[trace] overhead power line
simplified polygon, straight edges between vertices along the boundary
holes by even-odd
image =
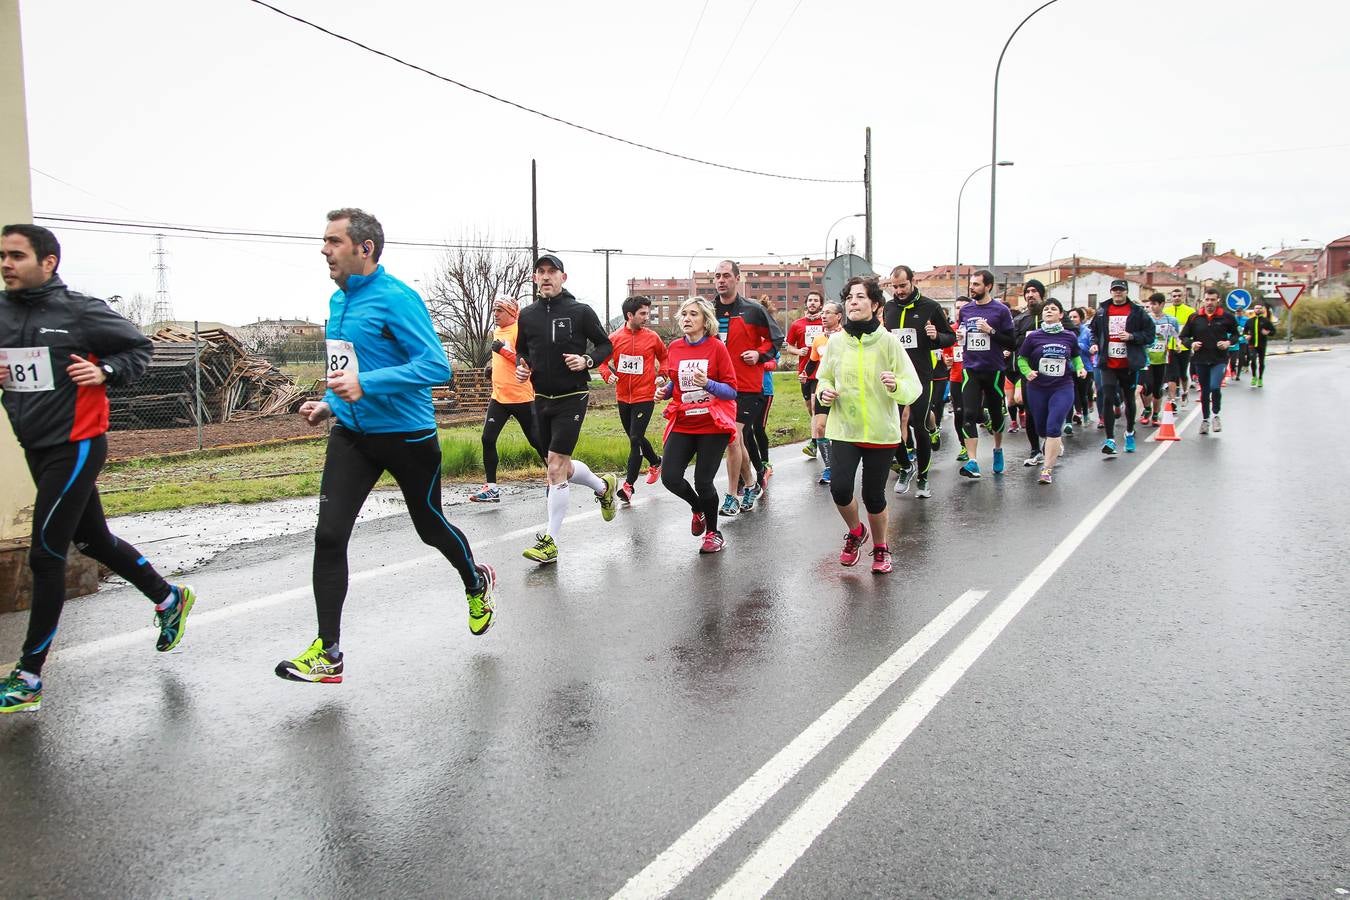
[[[799,182],[850,184],[861,183],[861,179],[807,177],[758,170],[702,159],[639,142],[584,125],[494,94],[373,47],[279,8],[262,0],[248,0],[253,3],[286,18],[390,61],[497,102],[562,125],[635,148],[693,163],[745,174]]]
[[[709,0],[704,0],[701,10],[688,40],[675,74],[672,80],[660,114],[664,116],[665,112],[668,107],[675,88],[680,78],[709,4]]]

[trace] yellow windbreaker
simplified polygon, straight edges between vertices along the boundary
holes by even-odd
[[[899,407],[910,404],[919,397],[922,388],[917,372],[897,337],[884,329],[879,327],[875,332],[855,338],[842,331],[833,334],[828,341],[818,375],[818,392],[831,388],[839,394],[831,406],[826,428],[826,438],[852,443],[894,445],[902,442]],[[895,391],[887,390],[879,374],[884,371],[894,372],[896,383]]]

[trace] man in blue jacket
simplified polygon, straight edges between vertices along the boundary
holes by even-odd
[[[421,296],[378,265],[385,241],[380,222],[363,210],[346,208],[329,212],[322,251],[338,290],[331,296],[326,338],[327,391],[322,401],[306,401],[298,411],[313,426],[332,416],[337,420],[330,433],[320,489],[320,508],[315,537],[313,576],[319,635],[305,653],[277,664],[276,675],[293,681],[341,683],[344,657],[339,647],[341,613],[348,585],[347,545],[361,506],[381,475],[388,471],[400,487],[420,539],[441,552],[459,572],[467,594],[470,633],[481,636],[492,624],[496,576],[491,566],[476,563],[465,535],[446,520],[441,509],[440,450],[430,388],[448,382],[452,373]]]

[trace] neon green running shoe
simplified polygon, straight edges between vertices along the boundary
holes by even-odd
[[[526,549],[522,555],[526,558],[541,564],[556,563],[558,558],[558,549],[553,539],[548,534],[536,533],[536,543],[531,547]]]
[[[617,477],[613,474],[606,474],[600,477],[605,484],[605,490],[603,494],[597,494],[596,498],[600,505],[602,518],[607,522],[612,521],[615,515],[615,501],[617,489]]]
[[[477,569],[483,580],[483,587],[479,593],[467,593],[469,631],[476,636],[482,635],[491,627],[494,617],[494,600],[496,581],[495,569],[485,564],[478,564]]]
[[[30,711],[37,711],[41,705],[42,686],[40,681],[31,687],[21,676],[18,666],[0,683],[0,714]]]
[[[275,672],[282,679],[315,683],[342,683],[344,657],[340,655],[335,658],[329,655],[325,650],[321,639],[316,638],[307,650],[297,658],[284,660],[276,665]]]
[[[157,652],[167,652],[173,650],[180,642],[185,632],[186,620],[195,603],[195,593],[189,585],[175,585],[172,589],[177,596],[177,601],[171,609],[155,613],[155,623],[160,631],[156,644]]]

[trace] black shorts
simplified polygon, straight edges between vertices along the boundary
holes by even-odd
[[[1183,351],[1174,350],[1170,352],[1168,361],[1166,365],[1166,380],[1170,382],[1181,382],[1186,380],[1189,372],[1191,352],[1187,350]]]
[[[588,406],[589,392],[556,398],[548,398],[537,394],[534,401],[535,424],[539,447],[547,451],[571,457],[575,449]]]
[[[813,394],[817,383],[817,379],[808,379],[805,381],[801,382],[801,392],[804,400],[811,400]]]
[[[762,393],[738,393],[736,400],[737,416],[737,422],[744,425],[753,425],[761,421],[764,413],[765,397]]]
[[[1167,382],[1166,372],[1168,368],[1167,364],[1151,364],[1148,368],[1141,371],[1140,383],[1146,396],[1155,397],[1163,397],[1164,386]]]

